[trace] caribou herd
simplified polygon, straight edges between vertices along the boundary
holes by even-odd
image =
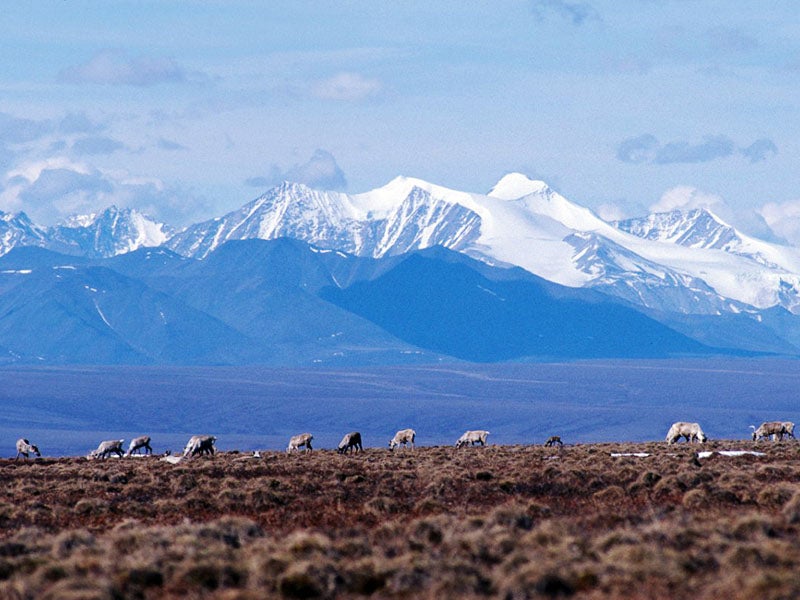
[[[147,455],[153,454],[150,436],[144,435],[131,439],[127,452],[123,450],[124,439],[102,441],[95,449],[89,452],[87,458],[104,460],[112,456],[129,457],[142,451]],[[212,435],[194,435],[189,440],[180,456],[172,456],[170,451],[166,452],[163,460],[174,463],[197,456],[214,455],[216,438]],[[789,421],[767,421],[758,426],[751,425],[753,441],[771,440],[776,443],[790,437],[794,439],[794,423]],[[704,443],[709,439],[698,423],[680,421],[672,424],[667,433],[665,440],[669,446],[683,439],[688,443]],[[344,435],[336,450],[340,454],[364,452],[361,432],[353,431]],[[468,430],[455,441],[455,448],[478,445],[486,447],[489,430]],[[390,452],[401,445],[405,450],[409,445],[412,451],[415,447],[416,431],[408,428],[399,430],[389,442]],[[308,432],[290,437],[286,453],[299,452],[302,447],[306,454],[311,453],[314,436]],[[20,456],[27,460],[31,454],[41,458],[40,448],[25,438],[20,438],[16,443],[17,454],[14,460],[18,460]],[[563,444],[560,436],[554,435],[547,439],[543,446],[562,448]],[[260,458],[260,453],[256,452],[255,456]]]

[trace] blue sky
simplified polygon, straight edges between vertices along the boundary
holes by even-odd
[[[413,176],[458,189],[485,193],[506,172],[519,171],[544,180],[570,199],[610,219],[677,207],[708,206],[746,231],[768,236],[767,223],[778,236],[800,243],[800,171],[796,163],[800,133],[800,19],[794,2],[674,0],[537,0],[478,2],[131,1],[88,2],[62,0],[10,4],[0,23],[0,211],[25,211],[43,225],[113,204],[136,207],[177,226],[235,209],[286,177],[323,188],[359,192],[383,185],[397,175]]]

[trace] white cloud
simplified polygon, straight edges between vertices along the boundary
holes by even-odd
[[[67,68],[60,73],[60,78],[63,82],[77,84],[87,83],[117,85],[148,86],[166,82],[182,82],[188,78],[185,72],[173,59],[154,57],[142,57],[130,58],[120,51],[104,50],[95,55],[86,63]]]
[[[710,210],[720,219],[736,228],[741,232],[769,241],[781,242],[785,236],[768,221],[763,214],[748,208],[733,208],[719,195],[703,191],[691,186],[681,185],[667,190],[658,201],[650,207],[650,212],[668,212],[674,210],[689,210],[703,208]]]
[[[104,136],[88,136],[76,140],[72,145],[72,151],[79,156],[94,155],[108,155],[125,148],[125,144],[117,140]]]
[[[52,122],[45,120],[36,120],[25,118],[19,118],[6,113],[0,113],[0,143],[17,144],[21,144],[31,142],[42,138],[51,133],[54,127]]]
[[[51,225],[72,215],[96,213],[111,205],[134,208],[171,225],[179,225],[199,211],[208,211],[207,201],[175,185],[168,185],[155,178],[138,178],[122,171],[117,172],[105,171],[61,157],[51,159],[23,164],[9,172],[0,186],[0,210],[11,212],[25,211],[37,224]]]
[[[37,161],[32,161],[18,165],[13,169],[9,170],[6,176],[6,180],[23,178],[29,181],[34,181],[43,170],[50,168],[68,168],[81,173],[89,173],[89,167],[81,163],[77,163],[65,157],[59,156]]]
[[[620,161],[631,164],[655,164],[660,165],[705,163],[732,156],[737,152],[754,163],[762,161],[778,153],[778,147],[771,139],[763,138],[756,140],[746,147],[738,147],[731,138],[723,134],[706,136],[699,143],[682,140],[662,144],[654,135],[646,133],[636,137],[628,138],[618,144],[616,155]]]
[[[65,158],[60,157],[24,164],[7,173],[4,186],[0,192],[0,209],[10,212],[24,211],[37,222],[49,225],[52,219],[79,211],[88,212],[100,207],[97,202],[112,189],[97,172],[81,164],[74,163]]]
[[[316,82],[311,89],[312,94],[321,99],[343,101],[356,101],[377,95],[383,89],[380,80],[367,78],[357,73],[347,72],[341,72],[329,78]]]
[[[766,204],[757,211],[763,218],[772,230],[793,245],[800,245],[800,200],[795,200],[782,203],[771,202]]]
[[[595,211],[603,220],[610,221],[623,220],[628,216],[625,211],[621,206],[610,202],[606,202],[596,207]]]
[[[688,210],[700,208],[705,208],[713,210],[719,209],[724,207],[724,200],[720,196],[700,190],[691,186],[681,185],[668,189],[655,204],[651,205],[650,212],[668,212],[674,210]]]
[[[268,176],[257,176],[248,179],[245,183],[251,186],[260,188],[278,184],[283,181],[301,183],[313,188],[328,190],[344,190],[347,186],[347,181],[344,173],[338,165],[334,156],[329,152],[323,149],[317,149],[307,163],[295,165],[285,171],[281,170],[277,165],[273,165]]]

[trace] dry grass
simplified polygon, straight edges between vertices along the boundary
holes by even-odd
[[[260,459],[230,452],[173,465],[151,458],[90,462],[83,459],[0,461],[0,598],[352,598],[369,596],[391,598],[493,597],[510,599],[578,596],[582,598],[800,598],[800,443],[758,444],[767,456],[694,458],[694,448],[652,443],[583,445],[559,449],[525,446],[456,449],[440,447],[394,452],[376,448],[352,457],[324,451],[306,455],[265,454]],[[709,448],[754,448],[750,442],[713,442]],[[648,458],[611,457],[610,452],[650,452]]]

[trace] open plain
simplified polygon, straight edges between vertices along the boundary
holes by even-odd
[[[590,444],[549,448],[541,446],[431,447],[393,451],[377,447],[346,457],[327,450],[305,454],[224,452],[171,464],[152,457],[91,461],[81,458],[0,460],[0,598],[362,598],[550,598],[794,598],[800,593],[800,443],[712,441],[703,450],[756,450],[764,455],[697,457],[698,445],[650,443]]]

